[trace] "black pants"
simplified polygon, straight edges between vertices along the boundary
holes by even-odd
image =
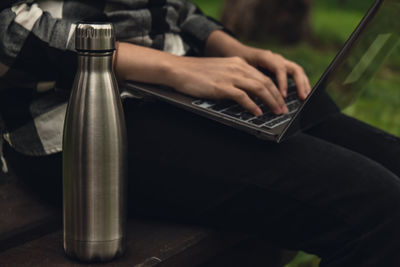
[[[162,103],[137,103],[133,100],[125,103],[126,117],[129,136],[129,191],[130,215],[200,224],[226,230],[243,231],[266,239],[286,248],[303,250],[322,256],[321,266],[400,266],[400,144],[399,139],[342,114],[335,115],[305,133],[301,133],[281,144],[276,144],[260,140],[249,135]],[[10,164],[20,171],[33,186],[45,189],[44,196],[56,198],[61,196],[61,155],[38,158],[27,157],[8,150],[7,154]]]

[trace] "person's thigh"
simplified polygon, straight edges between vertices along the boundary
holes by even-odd
[[[280,144],[263,141],[249,135],[162,103],[151,103],[127,111],[129,141],[130,181],[129,196],[132,216],[146,216],[197,223],[219,228],[253,233],[289,248],[306,250],[322,256],[334,266],[347,266],[357,258],[358,266],[375,266],[362,264],[361,255],[368,253],[383,254],[381,242],[391,243],[392,247],[400,248],[400,235],[391,231],[394,227],[380,227],[400,222],[400,181],[398,177],[380,164],[358,153],[307,134],[300,134]],[[396,253],[386,256],[387,260],[394,260]],[[333,263],[346,259],[338,265]],[[386,254],[391,248],[385,248]]]
[[[351,117],[350,117],[340,113],[330,117],[321,123],[308,130],[307,133],[314,136],[357,152],[366,156],[373,160],[378,162],[393,172],[398,176],[400,176],[400,166],[399,162],[400,154],[400,140],[399,138]]]

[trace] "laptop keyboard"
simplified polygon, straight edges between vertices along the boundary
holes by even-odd
[[[289,110],[289,114],[279,115],[272,113],[268,106],[263,103],[257,98],[253,99],[255,102],[263,112],[263,115],[259,117],[255,116],[233,101],[227,100],[220,101],[208,100],[203,100],[199,99],[192,102],[192,104],[196,106],[213,112],[217,114],[224,115],[233,118],[242,122],[248,123],[254,126],[267,129],[272,129],[277,127],[285,123],[290,120],[292,116],[298,109],[302,103],[299,99],[296,90],[295,86],[289,88],[287,97],[285,100],[287,106]]]

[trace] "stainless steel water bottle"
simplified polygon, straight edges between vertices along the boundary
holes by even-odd
[[[115,48],[115,37],[113,25],[108,23],[97,23],[91,24],[81,23],[76,26],[76,48],[78,55],[78,67],[67,110],[64,128],[63,145],[63,214],[64,250],[68,256],[89,262],[96,261],[108,261],[123,253],[125,244],[126,206],[125,202],[126,148],[126,129],[121,101],[118,87],[112,68],[112,59]]]

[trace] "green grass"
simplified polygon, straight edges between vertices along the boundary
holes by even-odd
[[[216,19],[220,18],[220,15],[222,11],[223,1],[219,0],[194,0],[190,1],[192,2],[199,6],[205,14]]]
[[[293,46],[287,46],[269,41],[268,45],[264,43],[252,44],[259,47],[273,50],[302,65],[310,77],[311,84],[315,84],[322,73],[358,24],[366,12],[374,1],[372,0],[343,0],[344,5],[340,5],[338,0],[319,0],[313,2],[311,19],[313,38],[317,41],[318,46],[304,42]],[[356,102],[344,111],[345,113],[391,133],[400,137],[400,112],[397,110],[400,103],[400,91],[398,88],[400,84],[400,48],[398,47],[388,61],[366,88],[364,92]],[[285,267],[317,267],[319,263],[318,257],[303,252],[299,252],[295,259]],[[223,0],[194,0],[203,10],[207,14],[215,18],[219,18],[222,8]]]
[[[357,10],[342,10],[338,12],[332,8],[321,5],[316,4],[313,8],[312,17],[311,16],[312,22],[314,35],[317,40],[323,45],[333,46],[340,47],[348,38],[353,31],[353,27],[349,27],[349,25],[356,26],[360,21],[364,13]],[[334,21],[336,23],[331,23]]]
[[[320,259],[317,257],[313,255],[305,253],[300,251],[292,261],[284,267],[318,267],[320,262]]]
[[[344,112],[349,115],[355,117],[372,125],[385,130],[395,135],[400,136],[400,113],[398,107],[400,100],[400,91],[398,88],[400,84],[400,77],[399,72],[395,72],[391,69],[387,68],[383,68],[378,75],[367,87],[362,97],[357,100],[355,104],[346,109]]]

